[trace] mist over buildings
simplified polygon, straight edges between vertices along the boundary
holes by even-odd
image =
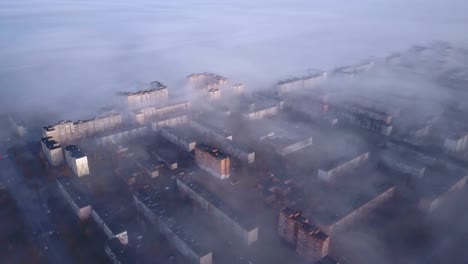
[[[254,89],[272,85],[277,80],[313,69],[325,70],[374,56],[380,56],[412,45],[440,39],[457,43],[466,43],[468,38],[464,31],[467,21],[465,12],[468,4],[464,1],[399,1],[368,0],[348,2],[336,1],[307,1],[299,0],[287,1],[170,1],[158,2],[146,0],[128,1],[61,1],[8,0],[0,2],[0,61],[1,108],[54,110],[66,107],[70,116],[75,111],[80,111],[105,104],[111,92],[127,90],[139,83],[159,79],[175,90],[179,88],[184,77],[189,73],[207,71],[221,73],[233,79],[240,80]]]
[[[178,1],[131,0],[5,0],[0,2],[0,109],[1,113],[45,118],[26,125],[33,140],[30,156],[36,155],[51,179],[66,170],[63,156],[57,166],[43,158],[49,147],[62,155],[78,150],[80,158],[89,156],[91,166],[86,173],[94,192],[108,188],[114,197],[120,193],[99,181],[105,179],[113,182],[129,176],[128,171],[141,170],[145,161],[157,173],[174,179],[181,175],[166,168],[163,150],[167,150],[188,174],[204,171],[194,152],[229,152],[234,174],[249,176],[230,179],[223,174],[223,189],[210,177],[200,176],[211,192],[223,194],[226,203],[235,208],[258,205],[273,197],[268,206],[297,207],[303,217],[330,235],[353,214],[368,204],[379,203],[390,193],[394,203],[380,207],[356,228],[333,238],[343,263],[441,263],[448,260],[458,261],[466,257],[458,243],[467,240],[466,212],[456,214],[465,208],[468,160],[468,126],[464,122],[467,77],[459,78],[461,85],[450,86],[468,67],[467,2],[462,0],[359,0],[354,1],[280,0],[182,0]],[[263,226],[277,227],[279,209],[266,207],[264,216],[250,207],[244,211],[257,221],[261,238],[279,243],[278,234]],[[155,104],[131,106],[132,93],[152,85],[157,88],[139,93],[152,94]],[[239,253],[269,255],[272,248],[256,246],[220,256],[217,260]],[[223,97],[215,98],[210,82],[218,78],[229,81],[222,85]],[[115,106],[119,113],[90,120],[105,106]],[[190,218],[194,213],[187,203],[183,209],[172,208],[180,218]],[[190,73],[214,72],[210,81],[191,80]],[[464,192],[448,199],[444,195],[462,185]],[[122,158],[120,152],[128,142],[133,156]],[[162,182],[160,196],[165,196],[173,183]],[[323,73],[325,82],[319,81],[315,90],[313,73]],[[33,148],[42,130],[42,151]],[[100,147],[122,139],[124,146]],[[237,92],[234,83],[245,83],[245,91]],[[437,215],[432,218],[421,212],[432,211],[433,204]],[[400,54],[394,64],[387,55]],[[122,99],[129,104],[122,108],[116,101]],[[291,261],[285,254],[284,259],[296,263],[294,247]],[[416,210],[420,199],[426,208]],[[281,79],[284,85],[286,92],[281,95]],[[350,66],[347,73],[337,67]],[[358,70],[363,65],[368,65],[370,70]],[[363,165],[353,165],[356,160],[363,160]],[[206,142],[216,147],[209,151]],[[246,186],[245,195],[237,192]],[[334,183],[335,171],[340,178]],[[130,134],[136,138],[126,141]],[[151,176],[157,186],[158,178]]]

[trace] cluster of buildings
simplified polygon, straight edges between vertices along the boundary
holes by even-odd
[[[170,101],[167,87],[158,81],[150,83],[149,88],[135,92],[118,93],[127,106],[121,113],[114,113],[82,121],[63,121],[51,126],[43,127],[41,142],[43,157],[53,166],[67,165],[76,176],[81,177],[90,174],[88,156],[78,147],[85,138],[92,138],[92,147],[108,150],[109,145],[118,145],[128,140],[142,139],[134,149],[143,149],[148,158],[130,155],[117,159],[113,173],[131,188],[133,206],[138,213],[138,221],[145,230],[162,234],[172,247],[190,263],[210,264],[217,261],[227,240],[229,254],[235,255],[241,249],[251,253],[259,243],[269,243],[258,239],[261,234],[257,223],[262,216],[251,213],[263,205],[254,201],[248,205],[236,195],[263,199],[266,205],[257,211],[279,213],[278,224],[273,224],[280,238],[291,252],[309,263],[324,264],[338,264],[334,258],[340,255],[333,242],[345,231],[362,222],[378,209],[392,202],[396,195],[408,197],[425,212],[433,212],[442,207],[456,191],[466,190],[468,177],[464,170],[440,161],[441,154],[434,155],[433,145],[431,151],[411,145],[415,138],[432,140],[438,124],[430,120],[412,127],[403,127],[399,104],[350,95],[340,90],[325,90],[325,80],[338,76],[355,76],[376,67],[373,61],[336,69],[331,76],[321,73],[280,81],[268,93],[245,96],[245,85],[233,84],[232,91],[239,96],[231,97],[226,111],[219,109],[228,84],[228,79],[212,73],[191,74],[187,78],[189,83],[217,101],[205,108],[188,101]],[[113,263],[135,263],[135,256],[130,248],[128,228],[118,213],[107,205],[93,202],[79,178],[62,177],[57,180],[60,192],[81,221],[94,221],[103,232],[107,240],[105,251]],[[461,126],[456,135],[438,137],[436,150],[444,150],[450,154],[467,152],[468,130]],[[354,129],[339,129],[342,123],[376,133],[355,133]],[[401,55],[386,57],[386,66],[400,63]],[[246,184],[237,185],[232,181],[240,177]],[[262,227],[262,231],[272,233],[271,226]],[[263,155],[256,164],[256,153],[251,148]],[[400,136],[412,134],[400,143]],[[256,188],[246,189],[256,181]]]
[[[116,210],[110,209],[109,205],[101,205],[93,200],[86,185],[78,179],[73,179],[70,177],[60,177],[56,180],[59,191],[70,208],[81,222],[89,221],[93,221],[105,236],[108,240],[104,251],[114,263],[134,263],[135,259],[129,252],[130,252],[127,247],[129,242],[127,227],[127,222],[124,217],[120,214],[118,209]]]

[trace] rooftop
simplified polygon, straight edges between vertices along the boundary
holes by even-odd
[[[333,169],[341,165],[346,163],[351,160],[365,154],[370,152],[362,152],[352,151],[350,152],[341,154],[339,157],[331,160],[329,160],[320,166],[320,169],[323,170],[328,171]]]
[[[171,133],[176,135],[179,137],[184,139],[189,142],[195,142],[196,140],[189,128],[184,126],[180,127],[170,127],[166,126],[161,128],[162,130],[166,130]]]
[[[205,144],[199,144],[195,147],[206,152],[210,154],[217,159],[222,160],[228,158],[225,154],[219,151],[218,149]]]
[[[110,206],[98,203],[94,203],[93,205],[93,209],[110,229],[114,235],[120,234],[121,233],[127,231],[126,221],[124,221],[117,211],[121,208],[111,208]]]
[[[206,188],[202,185],[196,181],[192,179],[193,175],[184,175],[178,177],[178,180],[183,183],[218,209],[232,219],[246,230],[251,230],[257,227],[253,217],[250,215],[246,215],[240,212],[236,211],[232,208],[228,208],[221,200],[220,198],[216,196]]]
[[[134,92],[119,92],[118,95],[127,96],[141,95],[148,94],[160,91],[161,90],[167,89],[167,86],[162,83],[158,81],[153,81],[155,82],[150,82],[149,85],[150,89],[141,90]]]
[[[395,186],[387,180],[387,176],[380,171],[368,165],[342,176],[340,180],[332,184],[323,183],[319,182],[317,186],[308,191],[310,195],[308,199],[310,207],[304,209],[304,213],[312,222],[322,225],[330,225],[347,215],[356,209],[362,206],[384,192]],[[332,193],[335,195],[330,195]]]
[[[171,230],[174,233],[192,250],[199,256],[203,256],[211,252],[205,244],[201,244],[195,235],[191,231],[192,228],[190,228],[184,224],[181,224],[178,218],[176,218],[171,210],[164,201],[157,199],[152,198],[149,194],[144,191],[139,191],[133,195],[146,206],[150,210],[154,213],[158,220],[162,222],[168,226]]]
[[[51,137],[45,137],[41,139],[41,142],[45,144],[47,148],[51,150],[60,148],[60,144]]]
[[[321,72],[319,73],[309,74],[309,75],[298,77],[291,78],[284,80],[279,81],[277,84],[277,85],[281,85],[289,83],[292,83],[297,81],[313,79],[313,78],[317,78],[326,76],[326,74],[325,72]]]
[[[115,256],[119,262],[121,264],[130,264],[137,263],[135,254],[133,250],[128,246],[122,245],[118,238],[114,238],[107,241],[107,245],[106,245]]]
[[[80,179],[73,179],[69,177],[65,177],[63,176],[58,178],[57,177],[57,182],[65,189],[76,205],[80,208],[87,207],[85,206],[91,205],[91,204],[88,192],[86,188],[79,180]]]
[[[70,152],[72,157],[76,159],[81,158],[87,156],[75,145],[69,145],[65,147],[65,151]]]
[[[323,257],[314,263],[315,264],[339,264],[338,261],[335,260],[329,256],[324,256],[326,257]]]

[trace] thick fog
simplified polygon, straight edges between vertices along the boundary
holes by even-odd
[[[411,45],[436,40],[444,40],[459,44],[468,43],[466,31],[468,2],[460,0],[414,0],[410,1],[394,0],[327,1],[307,0],[278,1],[274,0],[201,1],[197,0],[164,1],[144,0],[107,0],[95,1],[73,0],[2,0],[0,4],[0,67],[1,107],[19,109],[46,109],[51,110],[67,108],[70,114],[76,109],[84,109],[109,102],[110,91],[131,90],[140,82],[160,80],[176,90],[186,75],[193,72],[210,71],[244,82],[251,87],[267,87],[282,77],[304,74],[309,69],[323,70],[404,49]]]

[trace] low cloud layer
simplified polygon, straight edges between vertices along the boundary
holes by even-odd
[[[275,81],[286,76],[302,74],[309,68],[328,69],[340,65],[355,62],[373,56],[380,56],[406,48],[411,45],[436,40],[445,40],[460,44],[468,43],[468,35],[464,34],[467,21],[466,11],[468,3],[460,0],[446,1],[438,0],[388,1],[384,0],[340,1],[293,0],[289,1],[230,1],[161,1],[144,0],[128,1],[14,0],[5,0],[0,2],[0,78],[2,110],[9,109],[47,108],[52,111],[66,107],[74,109],[83,108],[83,104],[91,106],[104,104],[109,101],[108,94],[114,91],[131,89],[139,82],[161,80],[176,89],[184,76],[192,72],[209,71],[216,72],[259,88],[266,87]]]

